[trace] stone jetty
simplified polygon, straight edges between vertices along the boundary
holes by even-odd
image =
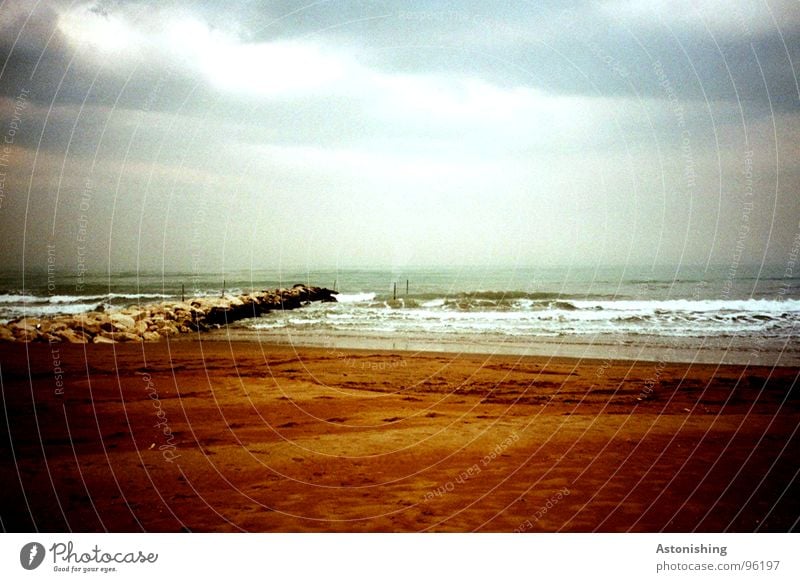
[[[256,317],[271,311],[295,309],[316,301],[335,302],[337,292],[330,289],[299,284],[289,289],[283,288],[238,296],[198,297],[182,302],[166,302],[132,306],[120,309],[98,310],[76,315],[65,315],[37,318],[30,317],[18,318],[0,326],[0,341],[94,343],[157,341],[166,337],[215,329],[239,320]]]

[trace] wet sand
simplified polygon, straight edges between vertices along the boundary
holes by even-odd
[[[800,404],[797,369],[469,354],[297,348],[246,342],[175,341],[142,344],[88,345],[2,344],[0,350],[4,420],[0,448],[3,493],[0,517],[6,531],[567,531],[796,531],[800,514]]]

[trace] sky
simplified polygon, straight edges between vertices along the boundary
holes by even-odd
[[[800,9],[794,0],[616,0],[581,2],[255,2],[51,2],[8,0],[0,3],[0,269],[38,270],[55,264],[61,273],[88,271],[206,271],[280,267],[652,265],[782,265],[796,258],[800,241]]]

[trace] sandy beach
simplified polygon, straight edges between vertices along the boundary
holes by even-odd
[[[446,353],[300,348],[245,342],[183,340],[140,344],[3,344],[0,349],[4,419],[1,476],[4,485],[1,524],[8,531],[338,531],[393,532],[440,531],[529,532],[786,531],[799,528],[800,506],[797,473],[800,462],[800,402],[796,386],[799,369]]]

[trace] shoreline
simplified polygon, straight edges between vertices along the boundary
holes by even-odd
[[[417,353],[444,353],[592,359],[612,359],[639,362],[655,362],[711,364],[768,366],[793,368],[800,367],[800,342],[759,339],[758,345],[749,337],[670,338],[657,336],[610,335],[596,336],[569,336],[554,338],[542,337],[520,341],[492,341],[479,336],[450,338],[413,336],[389,336],[374,334],[357,334],[275,333],[234,325],[195,336],[182,336],[180,340],[201,341],[236,341],[261,343],[268,345],[308,348],[375,350]]]
[[[792,368],[422,352],[302,348],[253,342],[195,341],[174,341],[101,345],[14,343],[0,344],[0,376],[14,457],[3,461],[0,476],[9,488],[1,509],[5,528],[14,531],[96,531],[646,531],[788,531],[799,526],[800,504],[795,473],[800,461],[800,401],[796,387],[800,368]],[[44,461],[54,483],[41,471]]]

